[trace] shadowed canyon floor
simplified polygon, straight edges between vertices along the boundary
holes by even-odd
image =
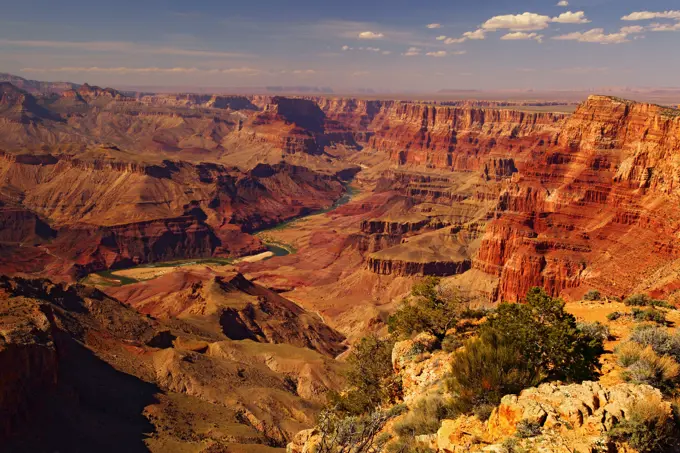
[[[0,402],[11,409],[0,435],[14,440],[17,451],[46,451],[54,438],[65,452],[80,442],[87,452],[101,448],[98,432],[117,439],[125,451],[228,451],[233,444],[245,451],[266,451],[284,446],[298,430],[311,426],[326,390],[342,388],[342,362],[334,360],[358,337],[385,329],[385,320],[419,277],[434,274],[486,303],[520,300],[533,285],[575,301],[591,288],[611,297],[646,291],[656,297],[674,297],[680,288],[679,201],[680,110],[593,95],[568,114],[561,108],[520,108],[487,101],[450,103],[334,98],[204,95],[132,95],[88,85],[59,87],[46,94],[31,85],[31,93],[7,82],[0,85],[0,273],[13,276],[3,280],[0,361],[17,371],[2,379]],[[21,422],[37,411],[55,429],[37,436]],[[115,411],[107,404],[118,392],[129,394]],[[75,434],[81,421],[93,429]],[[86,372],[100,379],[84,379]]]

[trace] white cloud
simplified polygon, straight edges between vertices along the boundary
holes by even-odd
[[[467,32],[463,33],[462,37],[458,38],[454,38],[450,37],[442,36],[437,37],[436,39],[441,41],[442,39],[445,44],[457,44],[465,42],[469,40],[482,40],[486,38],[486,30],[478,29],[472,32]]]
[[[317,71],[311,69],[308,69],[304,70],[293,70],[292,73],[298,75],[312,75],[317,73]]]
[[[444,40],[444,43],[447,44],[456,44],[461,43],[467,41],[467,38],[463,37],[464,38],[448,38]]]
[[[656,19],[676,19],[680,20],[680,11],[676,10],[669,10],[671,11],[657,12],[651,12],[647,11],[635,12],[621,18],[621,20],[628,21],[636,21]]]
[[[504,35],[500,40],[535,40],[541,44],[544,35],[538,34],[534,32],[530,33],[524,32],[514,32]]]
[[[388,55],[392,52],[388,51],[384,51],[380,48],[376,47],[356,47],[356,48],[345,45],[342,48],[343,51],[361,51],[368,52],[381,53],[384,55]]]
[[[582,11],[577,12],[573,12],[569,11],[561,14],[558,16],[553,18],[552,22],[558,23],[569,24],[582,24],[592,22],[585,17],[585,13]]]
[[[30,40],[16,40],[0,39],[0,45],[35,48],[71,49],[84,51],[101,52],[110,52],[142,54],[172,55],[194,57],[212,57],[225,58],[246,57],[247,55],[241,53],[204,50],[187,49],[168,47],[160,47],[137,43],[124,41],[52,41]]]
[[[370,71],[356,71],[356,72],[351,73],[352,77],[359,77],[367,75],[371,74],[370,73]]]
[[[384,34],[370,31],[359,32],[358,37],[360,39],[379,39],[384,38]]]
[[[437,23],[432,23],[425,26],[429,29],[437,29],[441,28],[441,24]]]
[[[460,51],[456,51],[451,54],[455,55],[463,55],[467,53],[467,51],[465,50],[458,50]]]
[[[604,29],[600,28],[596,28],[585,32],[576,32],[553,37],[556,40],[571,40],[583,42],[606,44],[615,44],[624,43],[629,41],[627,38],[628,34],[621,31],[617,33],[607,34],[604,33]]]
[[[434,52],[430,52],[426,53],[427,56],[436,57],[444,57],[448,55],[446,51],[432,51]]]
[[[678,23],[670,24],[654,23],[649,26],[649,31],[656,32],[667,32],[680,31],[680,21],[676,22]]]
[[[419,56],[421,53],[421,49],[417,47],[411,47],[404,53],[402,54],[405,56]]]
[[[639,26],[625,26],[627,27],[622,27],[620,30],[621,33],[630,34],[637,34],[642,33],[645,31],[645,27]]]
[[[479,29],[478,29],[473,32],[465,32],[463,35],[464,38],[471,40],[481,40],[485,39],[486,35],[485,34],[485,30]]]
[[[529,31],[542,30],[548,27],[551,21],[551,17],[532,13],[527,12],[517,15],[505,15],[493,17],[481,25],[484,30],[495,31],[501,29],[507,29],[513,31]]]
[[[556,6],[565,7],[569,6],[569,2],[566,0],[560,0],[557,4]]]

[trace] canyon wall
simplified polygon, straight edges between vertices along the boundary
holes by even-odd
[[[553,147],[533,152],[517,164],[519,173],[505,188],[501,196],[496,219],[489,225],[473,267],[501,277],[497,297],[510,300],[521,298],[531,286],[543,286],[555,295],[575,287],[594,287],[615,295],[626,295],[640,285],[657,269],[678,257],[674,233],[680,224],[672,206],[677,201],[677,155],[680,150],[680,114],[675,110],[600,96],[591,96],[564,124]]]

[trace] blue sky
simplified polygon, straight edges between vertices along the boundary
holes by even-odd
[[[372,88],[379,91],[434,91],[445,88],[478,89],[587,89],[608,86],[680,86],[680,2],[676,0],[563,0],[559,6],[557,0],[341,0],[159,1],[23,0],[4,5],[0,25],[0,70],[33,79],[83,81],[104,85],[170,85],[226,87],[277,85],[303,85],[330,86],[337,90]]]

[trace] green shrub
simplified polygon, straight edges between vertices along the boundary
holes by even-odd
[[[612,428],[608,433],[609,440],[613,442],[625,442],[640,453],[651,453],[678,452],[677,447],[680,443],[679,424],[668,413],[659,399],[652,400],[641,400],[630,406],[626,412],[628,417]]]
[[[523,419],[518,422],[516,426],[516,431],[515,436],[521,438],[527,438],[539,436],[542,432],[542,428],[540,423]]]
[[[603,339],[609,332],[600,325],[583,325],[580,330],[573,316],[564,311],[564,303],[547,295],[542,289],[534,288],[528,292],[525,304],[501,304],[480,328],[478,338],[465,343],[465,349],[453,355],[451,372],[447,380],[447,386],[454,395],[454,408],[461,413],[475,413],[483,420],[499,402],[503,395],[517,393],[546,379],[578,380],[595,376],[599,355],[604,352]]]
[[[609,328],[597,321],[592,323],[582,322],[577,323],[577,329],[585,335],[596,340],[599,340],[603,342],[609,339],[611,335]]]
[[[631,314],[633,318],[636,322],[654,322],[658,324],[666,324],[666,314],[662,311],[652,307],[644,310],[637,308],[633,308]]]
[[[636,294],[630,296],[624,300],[624,304],[628,306],[645,307],[652,307],[673,308],[673,306],[664,300],[660,300],[654,299],[649,296],[645,294]]]
[[[478,320],[483,318],[488,315],[490,311],[485,309],[481,309],[465,308],[460,312],[459,317],[462,319],[467,319]]]
[[[592,337],[590,333],[578,329],[575,317],[564,310],[564,301],[551,297],[539,288],[533,288],[527,294],[525,304],[500,304],[494,314],[490,315],[485,324],[481,326],[480,331],[489,330],[494,331],[503,338],[503,343],[523,353],[528,369],[532,369],[549,379],[574,380],[581,380],[593,377],[596,373],[600,355],[604,352],[603,342],[601,338]]]
[[[464,350],[455,353],[452,360],[452,368],[446,382],[448,388],[455,396],[452,405],[453,413],[474,413],[482,419],[487,419],[493,408],[500,403],[501,398],[505,395],[518,393],[523,389],[537,384],[540,380],[539,370],[528,366],[522,352],[513,345],[504,343],[503,339],[493,331],[485,331],[481,338],[470,340],[466,343]]]
[[[583,296],[583,300],[590,301],[597,301],[601,300],[601,293],[597,290],[590,290]]]
[[[452,291],[448,291],[440,286],[440,279],[433,277],[428,277],[414,285],[410,296],[405,299],[402,306],[388,319],[388,330],[399,339],[407,338],[415,334],[423,332],[431,333],[441,340],[449,329],[455,326],[460,317],[460,313],[467,309],[466,301],[456,293]]]
[[[419,435],[436,433],[441,425],[441,421],[445,419],[455,417],[456,413],[452,406],[450,401],[445,400],[442,395],[436,394],[424,398],[417,402],[409,413],[395,424],[393,430],[397,434],[402,438],[412,438]]]
[[[328,396],[330,406],[340,413],[358,415],[370,412],[382,404],[395,402],[401,395],[401,384],[397,375],[395,375],[392,368],[391,357],[394,341],[387,339],[380,339],[374,336],[370,336],[362,339],[356,344],[347,361],[348,366],[347,377],[348,391],[342,394],[331,392]]]
[[[607,316],[607,319],[610,321],[614,321],[625,315],[623,313],[616,311],[611,313],[610,312]]]
[[[459,335],[451,334],[453,335],[448,335],[443,339],[441,344],[442,348],[445,352],[453,352],[461,347],[464,343],[464,342]]]

